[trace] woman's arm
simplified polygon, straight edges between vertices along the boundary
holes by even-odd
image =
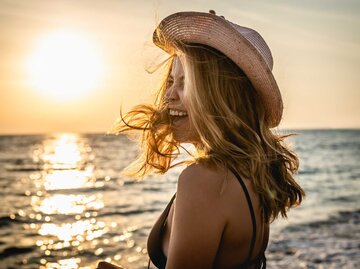
[[[226,222],[221,205],[220,193],[222,181],[218,173],[207,168],[199,164],[194,164],[185,169],[179,178],[175,205],[168,252],[167,264],[166,268],[171,269],[182,268],[195,268],[199,269],[206,268],[212,268],[221,239]]]

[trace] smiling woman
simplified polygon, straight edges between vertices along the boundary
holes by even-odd
[[[63,30],[48,34],[45,38],[41,40],[37,47],[27,62],[26,68],[29,75],[30,84],[44,95],[51,98],[62,101],[67,101],[82,97],[98,86],[102,78],[104,72],[99,50],[95,47],[91,41],[79,33]]]

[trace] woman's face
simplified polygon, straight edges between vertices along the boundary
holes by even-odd
[[[184,71],[179,57],[175,57],[173,63],[171,72],[168,78],[168,86],[165,95],[165,97],[168,102],[168,112],[170,116],[171,120],[171,124],[173,135],[175,140],[181,143],[197,143],[199,140],[197,133],[194,128],[191,124],[189,117],[191,117],[188,112],[187,105],[187,96],[184,89]]]

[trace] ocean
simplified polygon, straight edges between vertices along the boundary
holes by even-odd
[[[0,268],[95,268],[97,260],[105,260],[120,264],[128,268],[145,268],[147,264],[146,240],[152,226],[176,190],[176,181],[182,167],[176,167],[165,175],[152,175],[139,182],[120,174],[121,170],[139,154],[137,144],[126,137],[101,134],[56,133],[45,135],[0,135]],[[298,135],[287,139],[300,157],[300,168],[297,180],[305,190],[307,195],[300,207],[290,210],[288,219],[276,219],[271,227],[270,241],[266,252],[268,268],[359,268],[360,260],[360,129],[330,130],[294,130]]]

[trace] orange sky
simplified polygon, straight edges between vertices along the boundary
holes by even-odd
[[[285,108],[281,128],[360,128],[360,31],[360,3],[356,1],[333,0],[305,1],[202,1],[155,1],[146,0],[140,1],[90,1],[0,0],[0,101],[0,134],[15,134],[57,132],[96,132],[105,133],[119,114],[120,104],[126,109],[137,103],[149,100],[155,88],[156,76],[147,75],[145,68],[162,52],[151,44],[151,35],[157,21],[171,13],[184,10],[207,11],[212,8],[219,14],[241,25],[252,27],[261,33],[271,48],[274,59],[274,73],[283,95]],[[81,42],[86,41],[96,55],[102,70],[92,88],[84,91],[79,98],[74,95],[65,100],[60,100],[61,95],[53,96],[61,90],[48,83],[42,91],[32,82],[34,75],[30,75],[27,66],[29,59],[34,58],[42,42],[58,31],[73,33],[80,38],[80,50],[86,52],[86,48]],[[84,72],[93,64],[82,61],[76,63],[77,51],[73,59],[65,59],[62,55],[66,43],[51,48],[51,54],[40,53],[40,57],[51,58],[53,53],[58,56],[57,61],[66,60],[71,62],[66,69],[57,73],[77,73],[94,79],[98,76]],[[51,66],[45,66],[46,78],[51,79]]]

